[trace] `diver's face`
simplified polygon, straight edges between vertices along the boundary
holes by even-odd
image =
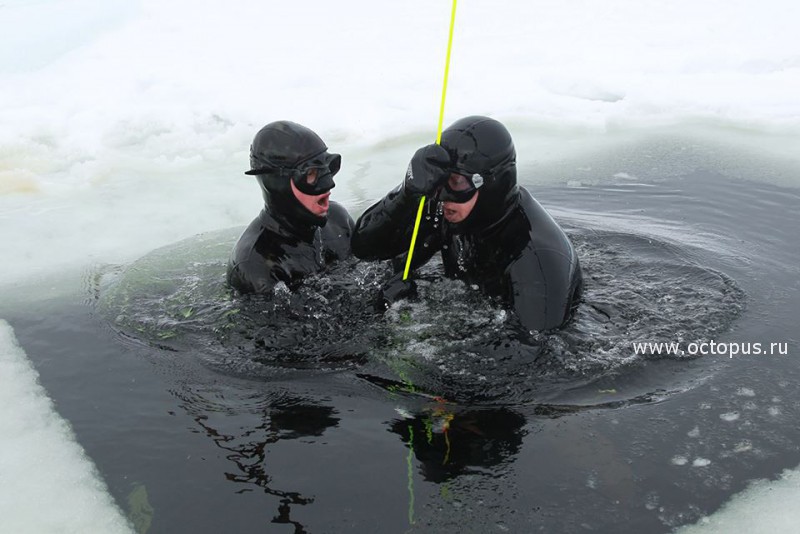
[[[447,201],[443,202],[443,215],[446,220],[451,223],[459,223],[465,220],[469,216],[475,205],[479,196],[480,192],[476,191],[472,198],[466,202],[462,203]]]
[[[447,182],[443,187],[440,193],[443,199],[443,206],[444,218],[451,223],[460,223],[468,217],[476,204],[479,193],[476,186],[473,182],[473,177],[477,176],[480,180],[478,187],[483,184],[483,179],[478,175],[466,175],[455,172],[450,174]]]
[[[309,211],[313,214],[320,217],[328,216],[329,204],[330,191],[319,195],[309,195],[302,192],[297,188],[292,180],[290,180],[291,190],[300,203]]]

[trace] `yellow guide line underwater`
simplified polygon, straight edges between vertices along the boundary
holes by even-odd
[[[437,132],[436,144],[441,144],[441,139],[444,113],[450,60],[456,10],[457,0],[453,0],[446,56],[443,85],[440,109]],[[408,278],[411,263],[426,198],[423,194],[420,200],[411,241],[404,272],[403,281]]]

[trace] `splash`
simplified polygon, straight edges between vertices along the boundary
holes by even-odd
[[[559,332],[525,333],[504,306],[459,281],[444,278],[440,260],[433,260],[418,273],[418,298],[397,302],[382,316],[372,307],[379,287],[391,274],[388,264],[347,261],[322,274],[310,277],[294,292],[281,283],[268,295],[238,296],[225,285],[225,264],[237,232],[229,231],[205,234],[153,252],[122,271],[107,273],[98,307],[119,333],[127,339],[162,349],[163,358],[172,358],[171,353],[190,353],[216,372],[254,379],[275,379],[345,371],[389,391],[444,398],[454,402],[516,405],[555,402],[615,406],[626,399],[651,401],[683,386],[666,383],[653,393],[624,378],[663,361],[679,366],[688,356],[648,356],[634,354],[632,343],[662,339],[696,341],[712,338],[726,331],[743,309],[744,295],[728,276],[697,264],[692,255],[674,244],[629,234],[575,229],[570,233],[582,260],[586,281],[585,298],[572,323]]]

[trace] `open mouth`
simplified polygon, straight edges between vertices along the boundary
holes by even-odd
[[[320,211],[327,211],[329,208],[329,198],[330,194],[326,194],[317,199],[317,206],[319,207]]]

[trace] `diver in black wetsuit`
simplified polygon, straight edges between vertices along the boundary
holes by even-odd
[[[546,330],[562,326],[569,320],[580,298],[582,279],[580,264],[572,245],[561,228],[527,190],[517,185],[514,146],[510,134],[500,122],[486,117],[472,116],[457,121],[442,133],[441,145],[429,145],[418,150],[412,158],[403,183],[366,211],[359,219],[353,234],[352,249],[357,257],[369,260],[395,259],[395,269],[404,264],[412,234],[420,197],[427,195],[412,262],[412,269],[426,263],[437,251],[441,251],[446,276],[476,285],[486,294],[497,297],[513,308],[520,323],[527,330]],[[384,294],[396,295],[404,290],[398,274],[385,288]]]
[[[329,201],[330,191],[335,185],[332,177],[340,170],[341,156],[327,152],[327,147],[317,134],[305,127],[289,121],[277,121],[264,126],[256,135],[251,146],[250,161],[252,169],[244,174],[255,175],[261,187],[266,206],[244,232],[234,248],[228,265],[227,278],[231,286],[244,293],[259,293],[269,291],[279,282],[285,282],[290,289],[296,288],[304,276],[321,271],[330,263],[351,256],[350,243],[353,221],[342,205]]]

